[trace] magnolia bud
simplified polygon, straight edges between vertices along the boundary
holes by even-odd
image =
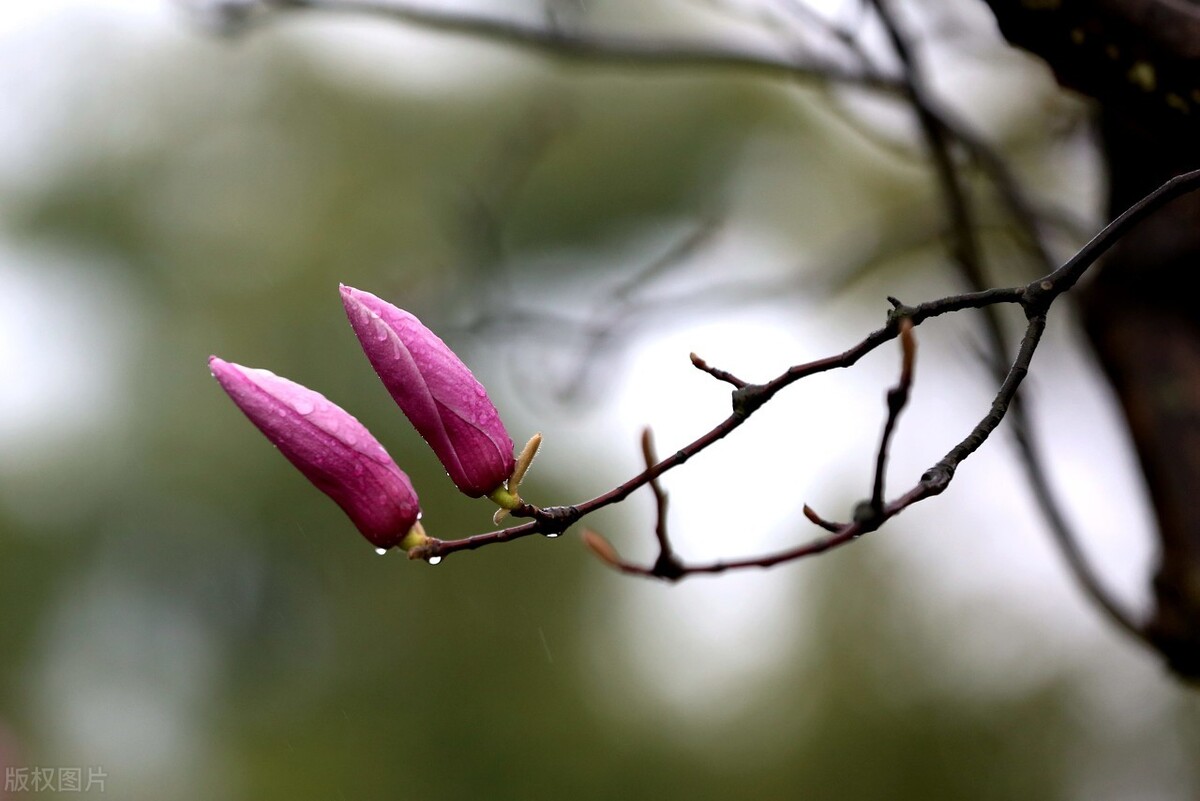
[[[340,289],[347,316],[371,364],[399,407],[433,450],[458,488],[470,497],[481,497],[500,490],[514,472],[513,443],[482,385],[443,341],[412,315],[369,293],[344,286]]]
[[[266,370],[243,367],[212,356],[208,361],[213,375],[241,411],[313,484],[334,500],[347,514],[363,535],[378,548],[413,547],[423,538],[418,522],[420,511],[417,496],[407,476],[397,466],[374,437],[354,417],[318,393]]]

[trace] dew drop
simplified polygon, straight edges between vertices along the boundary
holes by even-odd
[[[293,407],[296,412],[302,415],[309,415],[315,410],[315,406],[312,402],[305,400],[298,400],[293,403]]]
[[[550,539],[558,538],[561,534],[558,532],[551,531],[549,532],[545,532],[543,535],[545,538]]]
[[[385,548],[379,547],[375,549],[376,554],[377,554],[381,556],[385,555],[387,553],[387,549]]]
[[[427,563],[432,566],[435,566],[441,563],[444,557],[438,556],[432,556],[427,559]]]

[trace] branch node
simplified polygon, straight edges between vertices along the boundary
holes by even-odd
[[[888,302],[892,304],[892,308],[888,308],[888,325],[910,318],[917,313],[917,309],[911,306],[907,306],[888,294]]]
[[[583,516],[577,506],[553,506],[544,508],[531,507],[530,516],[534,517],[542,534],[552,533],[561,534]]]
[[[770,395],[765,385],[747,385],[735,390],[732,394],[732,406],[734,415],[739,418],[744,419],[748,417],[769,400]]]
[[[663,551],[657,558],[651,571],[651,575],[660,578],[669,582],[675,582],[682,578],[688,571],[671,552]]]
[[[884,507],[880,499],[867,499],[856,504],[852,513],[852,521],[860,527],[863,533],[876,530],[886,520]]]
[[[939,462],[920,476],[920,483],[926,487],[931,495],[940,494],[949,484],[953,478],[955,471],[953,466]]]

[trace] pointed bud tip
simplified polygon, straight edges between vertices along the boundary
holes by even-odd
[[[242,368],[238,365],[226,361],[215,355],[210,355],[207,360],[207,364],[211,375],[224,387],[231,373],[240,372]]]
[[[620,558],[614,547],[601,535],[590,529],[584,529],[581,536],[584,545],[596,556],[611,566],[619,568],[621,564]]]

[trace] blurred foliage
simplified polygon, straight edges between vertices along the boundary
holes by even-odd
[[[52,168],[36,183],[6,188],[2,227],[11,253],[39,254],[36,260],[5,264],[4,280],[26,287],[31,320],[83,314],[89,331],[69,346],[116,385],[75,386],[65,408],[99,415],[82,427],[33,415],[0,456],[0,735],[2,765],[105,766],[109,795],[126,799],[934,798],[1130,798],[1119,782],[1140,777],[1146,748],[1158,798],[1195,789],[1195,766],[1179,748],[1200,748],[1194,700],[1159,689],[1164,741],[1131,746],[1146,731],[1098,732],[1070,671],[1002,693],[962,691],[939,672],[956,634],[924,627],[903,576],[890,568],[886,551],[865,545],[778,578],[816,624],[772,662],[747,657],[744,674],[691,711],[674,708],[642,685],[625,652],[646,645],[615,622],[615,600],[632,589],[563,542],[523,542],[452,559],[435,569],[374,556],[334,506],[309,487],[224,400],[203,367],[208,353],[271,369],[325,393],[369,425],[415,480],[434,535],[484,529],[487,511],[457,496],[361,359],[334,293],[339,280],[395,299],[446,331],[482,307],[501,316],[511,303],[495,287],[594,300],[607,274],[649,262],[680,223],[732,208],[787,250],[785,285],[803,260],[846,245],[884,263],[898,246],[901,262],[933,237],[916,223],[936,217],[919,160],[870,144],[845,106],[820,92],[730,75],[661,76],[556,65],[458,42],[432,40],[487,79],[389,84],[362,62],[331,66],[367,27],[377,54],[413,39],[386,40],[388,23],[306,18],[226,42],[178,31],[152,45],[113,26],[63,63],[56,126],[43,144]],[[556,501],[580,497],[596,478],[534,470],[539,494]],[[1088,755],[1121,753],[1111,788]],[[704,653],[670,656],[703,674]],[[791,255],[796,242],[808,238],[816,254]],[[382,59],[377,71],[402,70],[403,62]],[[647,603],[683,588],[654,588]]]

